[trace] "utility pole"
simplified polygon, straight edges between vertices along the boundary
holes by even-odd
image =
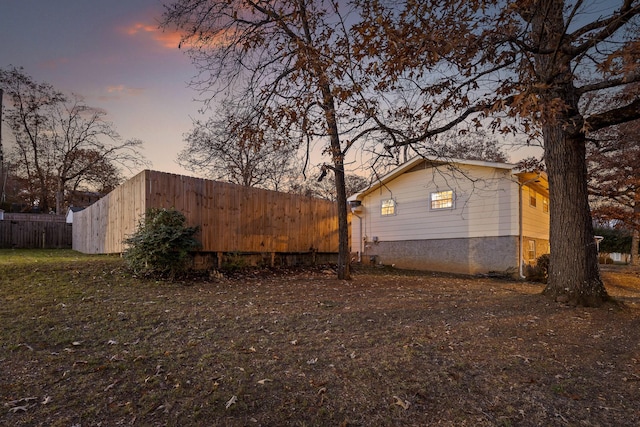
[[[3,148],[2,140],[3,104],[3,89],[0,88],[0,186],[0,206],[4,204],[6,200],[6,195],[5,190],[6,186],[7,174],[5,171],[4,155]]]

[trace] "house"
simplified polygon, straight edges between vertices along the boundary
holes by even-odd
[[[508,272],[522,276],[524,265],[534,263],[538,256],[549,252],[549,191],[546,173],[517,172],[512,164],[470,160],[450,159],[445,160],[433,157],[415,157],[380,178],[370,186],[349,198],[352,214],[352,250],[362,262],[396,266],[400,268],[469,274],[496,272]]]
[[[72,206],[68,208],[66,216],[66,223],[71,224],[73,223],[73,219],[74,213],[78,212],[86,208],[83,207]]]

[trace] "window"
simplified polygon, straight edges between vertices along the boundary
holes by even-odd
[[[535,261],[536,259],[536,244],[535,240],[529,240],[528,243],[528,260],[531,261]]]
[[[430,207],[432,210],[443,209],[453,209],[454,205],[454,195],[453,190],[448,190],[444,191],[436,192],[430,194]]]
[[[394,199],[387,199],[382,201],[381,208],[381,214],[382,216],[386,216],[395,215],[396,213],[396,203]]]
[[[536,191],[530,188],[529,189],[529,204],[530,206],[535,208],[537,205],[537,195]]]
[[[547,197],[543,197],[542,200],[542,209],[544,213],[549,213],[549,200]]]

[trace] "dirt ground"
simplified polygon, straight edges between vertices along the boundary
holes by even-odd
[[[216,275],[182,283],[143,281],[130,276],[117,258],[75,256],[19,264],[0,255],[0,425],[13,426],[554,426],[640,426],[640,272],[613,266],[603,271],[608,291],[620,303],[598,308],[575,308],[556,303],[542,296],[540,284],[504,280],[380,269],[356,270],[352,281],[338,281],[330,268],[287,270],[257,270],[231,276]]]

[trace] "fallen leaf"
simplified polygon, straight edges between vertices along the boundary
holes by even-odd
[[[406,410],[410,407],[410,402],[406,400],[402,400],[402,399],[396,396],[392,396],[395,400],[394,404],[399,406]]]
[[[235,395],[233,395],[229,401],[227,401],[225,405],[225,409],[228,409],[237,402],[237,396]]]
[[[16,400],[10,401],[5,403],[4,406],[9,406],[13,407],[18,405],[22,403],[29,403],[29,402],[38,400],[38,398],[36,397],[25,397],[27,398],[23,398]]]
[[[268,382],[273,382],[273,380],[271,379],[266,378],[258,381],[257,382],[257,383],[263,385]]]
[[[43,405],[45,405],[49,403],[53,400],[50,396],[45,396],[45,397],[41,403]]]

